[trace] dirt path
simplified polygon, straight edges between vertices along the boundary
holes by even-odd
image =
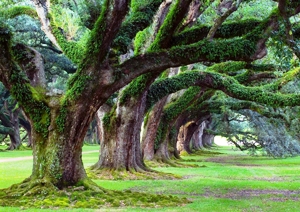
[[[32,160],[33,156],[28,156],[24,157],[18,157],[14,158],[0,159],[0,163],[11,162],[17,161],[28,160]],[[81,154],[87,154],[92,153],[99,152],[99,150],[93,150],[89,151],[86,151]]]

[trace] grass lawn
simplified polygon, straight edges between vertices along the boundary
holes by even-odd
[[[182,207],[170,208],[101,208],[100,211],[196,211],[218,212],[221,211],[236,212],[271,211],[273,212],[300,211],[300,157],[281,159],[275,159],[261,156],[257,157],[251,157],[244,153],[238,151],[234,151],[231,147],[218,147],[211,151],[223,153],[224,154],[209,154],[205,152],[201,155],[191,155],[183,157],[186,164],[196,164],[200,167],[192,168],[180,168],[168,167],[156,168],[156,170],[183,176],[182,180],[141,180],[121,181],[95,180],[101,186],[108,189],[120,190],[129,189],[133,191],[138,191],[159,194],[175,195],[189,198],[193,202]],[[0,161],[6,159],[24,157],[25,160],[0,162],[0,188],[4,188],[8,187],[12,184],[20,182],[30,175],[32,164],[31,151],[25,150],[24,151],[6,152],[0,152]],[[90,166],[98,160],[99,146],[84,146],[83,160],[86,167]],[[20,211],[20,208],[10,208],[0,207],[0,211]],[[29,209],[21,211],[53,211],[49,209]],[[80,209],[71,209],[74,211],[98,211],[100,210]],[[70,210],[60,209],[56,211],[72,211]]]

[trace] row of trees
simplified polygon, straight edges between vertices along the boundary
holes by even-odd
[[[298,46],[299,30],[297,26],[300,7],[299,1],[263,1],[265,7],[259,10],[260,1],[225,0],[221,1],[180,0],[170,1],[155,0],[141,1],[114,0],[94,1],[85,0],[66,1],[26,0],[19,4],[1,3],[0,48],[0,80],[16,101],[30,123],[34,161],[32,174],[22,189],[27,190],[46,182],[59,189],[80,184],[92,189],[94,185],[87,176],[81,158],[83,141],[91,124],[95,118],[101,146],[99,160],[92,168],[95,173],[102,169],[147,172],[152,171],[145,165],[144,160],[156,160],[169,163],[172,158],[180,158],[179,151],[189,152],[211,146],[214,135],[223,135],[241,149],[254,149],[263,147],[270,155],[276,156],[300,154],[298,129],[299,109],[300,96],[297,90],[299,70],[299,50]],[[23,35],[30,32],[16,28],[7,26],[17,17],[25,14],[32,25],[41,26],[43,33],[35,27],[35,36]],[[278,53],[284,55],[278,63]],[[250,17],[248,13],[253,13],[256,18]],[[258,10],[249,12],[253,6]]]

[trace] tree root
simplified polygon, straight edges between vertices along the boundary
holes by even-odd
[[[49,208],[53,209],[62,208],[95,208],[95,209],[111,207],[123,207],[127,206],[134,207],[152,207],[179,206],[190,202],[185,198],[181,198],[170,196],[152,194],[148,194],[129,191],[113,191],[104,189],[100,187],[92,181],[88,179],[82,181],[75,186],[71,186],[61,189],[58,188],[47,179],[33,180],[28,179],[21,183],[14,185],[9,188],[0,190],[0,206],[18,207],[27,208]]]
[[[113,180],[154,180],[161,179],[168,180],[181,179],[181,176],[176,175],[168,173],[158,172],[153,170],[151,171],[135,171],[131,170],[129,171],[125,170],[121,170],[107,169],[101,168],[103,169],[89,169],[85,171],[87,171],[87,175],[92,179]]]

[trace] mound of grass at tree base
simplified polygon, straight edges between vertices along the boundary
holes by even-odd
[[[38,194],[26,196],[27,195],[7,195],[7,191],[11,188],[0,190],[0,206],[9,207],[21,207],[22,209],[35,208],[42,208],[40,209],[48,208],[52,209],[65,208],[86,208],[97,209],[111,207],[117,208],[118,207],[141,207],[145,208],[170,207],[182,206],[191,202],[185,198],[178,198],[178,197],[169,195],[151,194],[137,192],[133,192],[129,190],[122,191],[118,191],[102,189],[100,191],[84,190],[84,186],[80,187],[71,187],[67,189],[54,192],[46,189],[42,190]]]

